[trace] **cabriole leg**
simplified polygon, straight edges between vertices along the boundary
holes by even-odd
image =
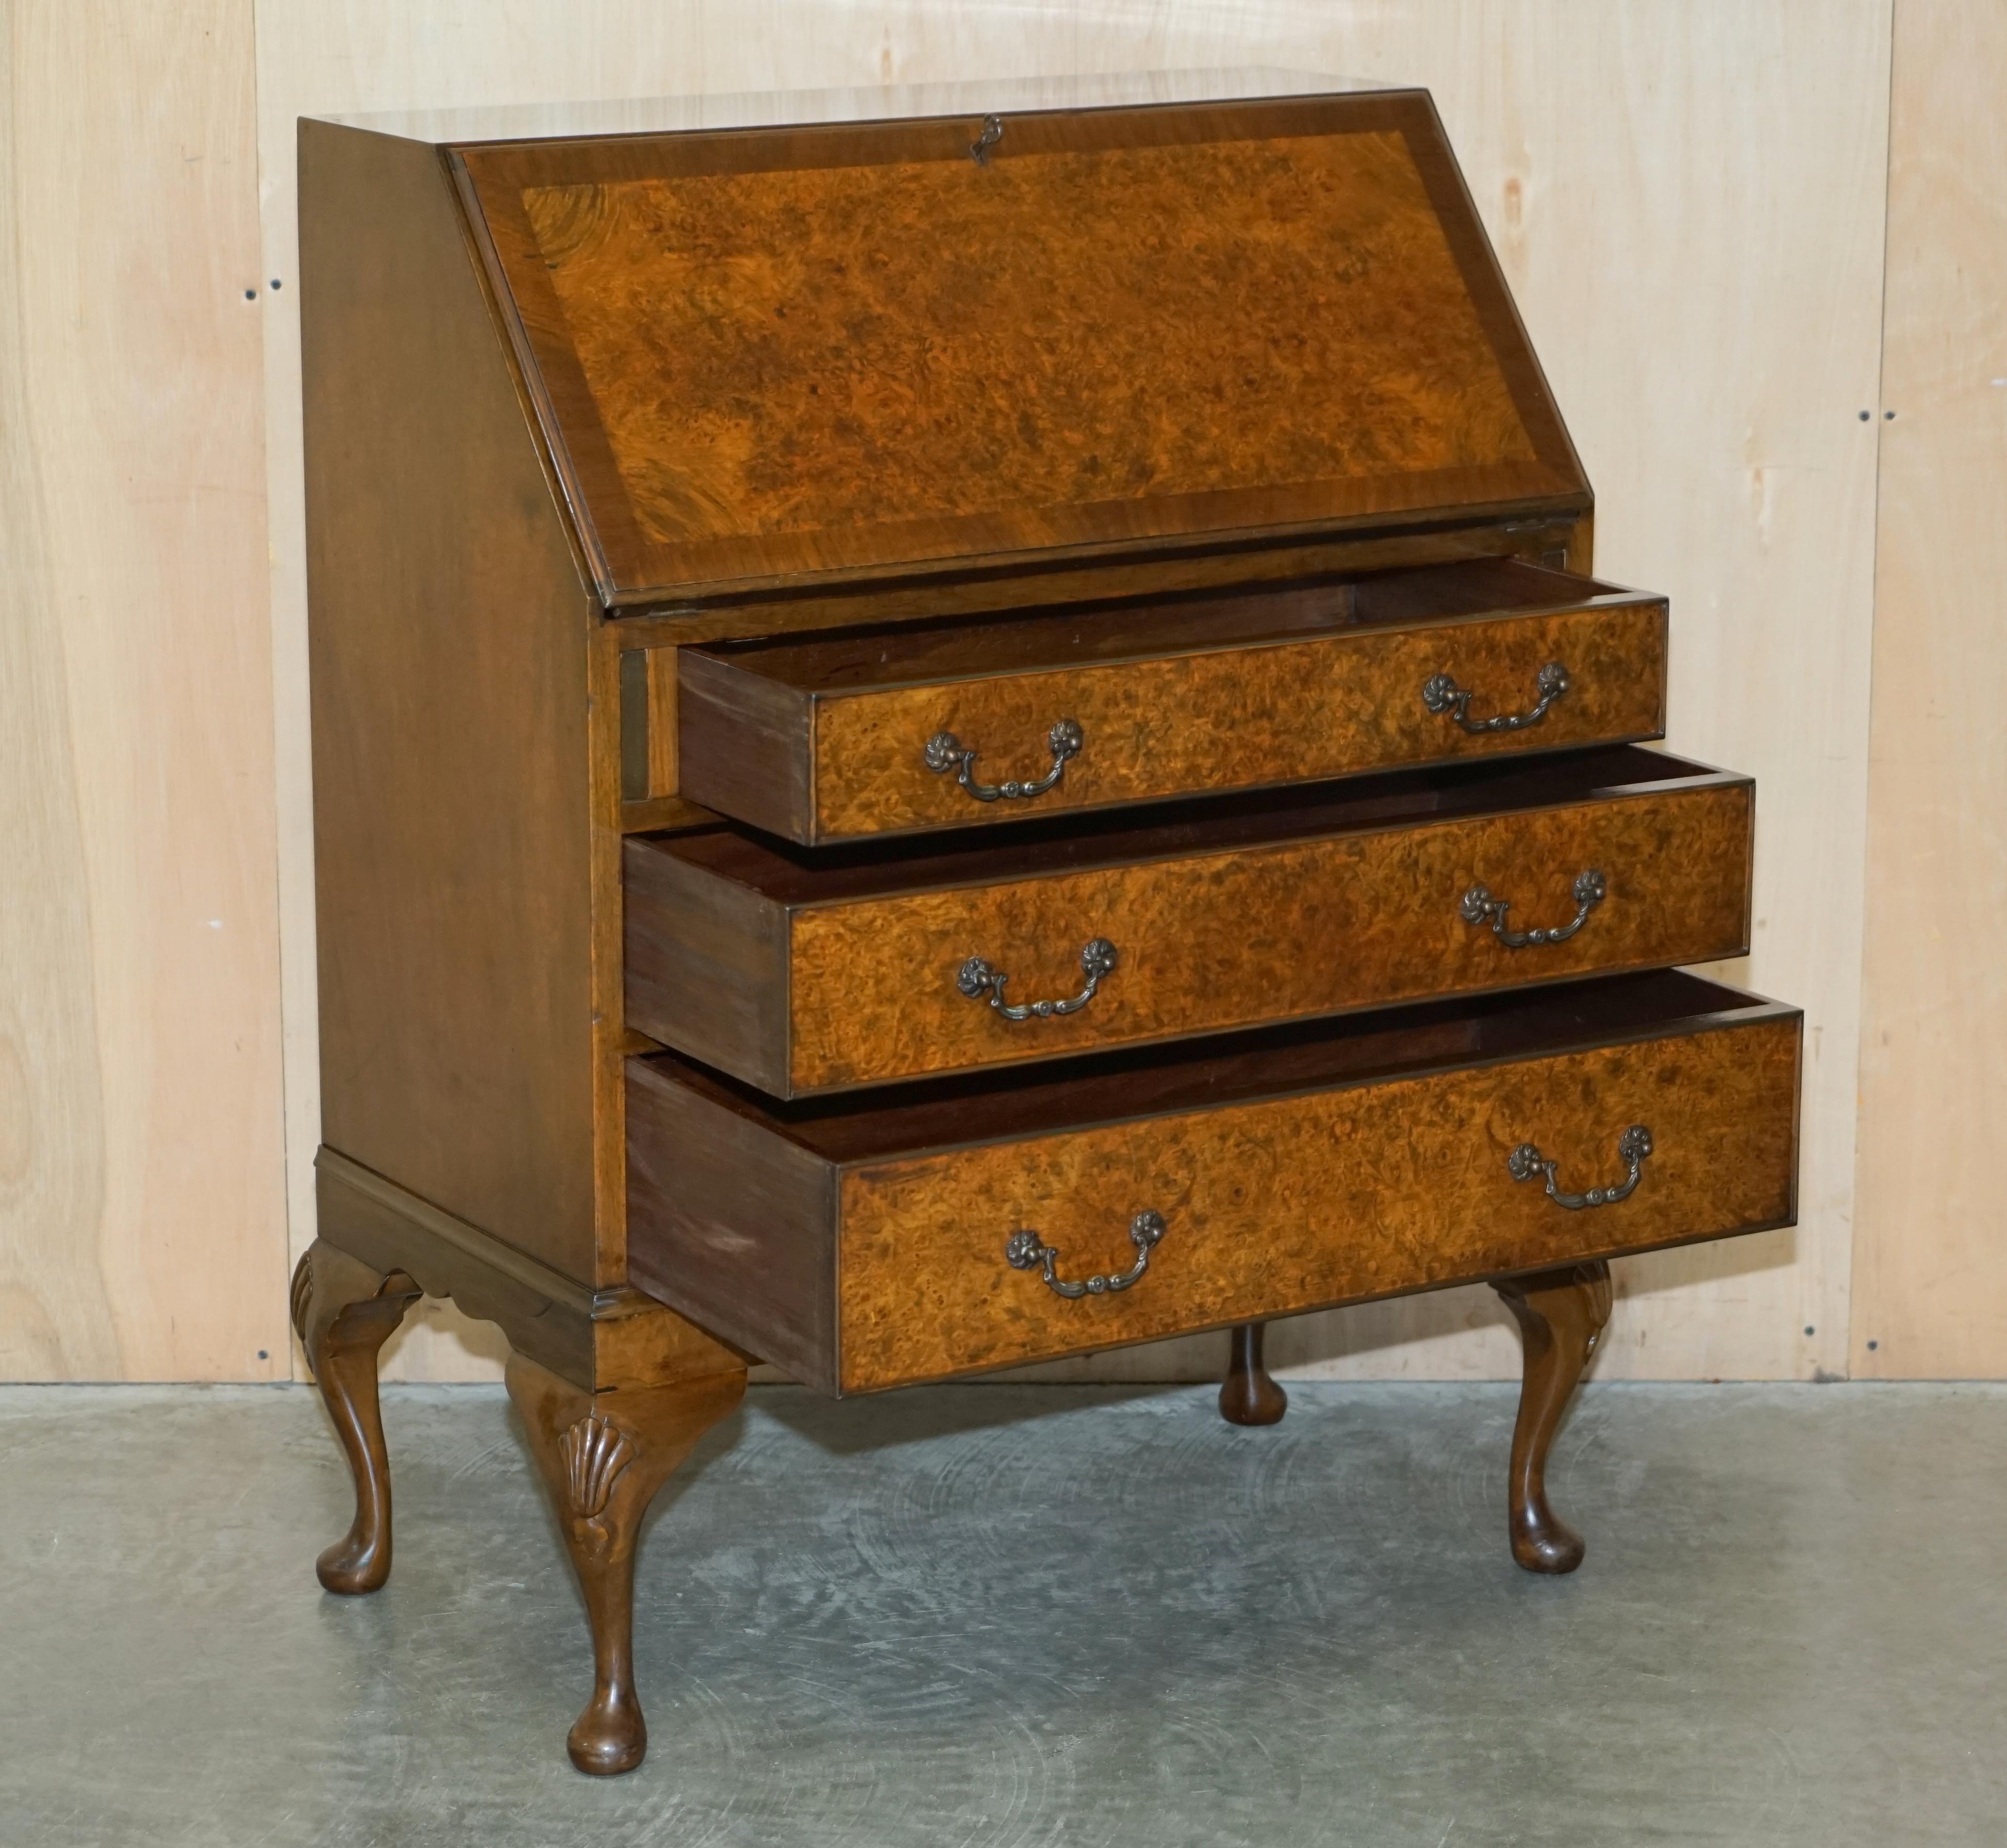
[[[1523,1385],[1511,1449],[1508,1497],[1510,1541],[1515,1561],[1529,1571],[1556,1574],[1572,1571],[1581,1564],[1586,1548],[1582,1538],[1552,1512],[1547,1499],[1543,1476],[1549,1451],[1568,1403],[1593,1353],[1611,1310],[1612,1289],[1607,1263],[1595,1261],[1494,1282],[1494,1286],[1520,1324],[1524,1345]]]
[[[349,1533],[320,1554],[316,1568],[322,1585],[332,1592],[355,1596],[379,1589],[389,1576],[392,1556],[390,1480],[379,1408],[377,1371],[379,1351],[421,1291],[404,1271],[381,1273],[319,1240],[305,1254],[295,1274],[291,1293],[292,1319],[354,1476],[357,1506]]]
[[[1265,1426],[1280,1421],[1289,1404],[1286,1392],[1267,1373],[1264,1362],[1265,1322],[1254,1321],[1238,1325],[1232,1330],[1229,1366],[1219,1393],[1219,1405],[1223,1419],[1243,1426]]]
[[[540,1470],[556,1505],[559,1524],[584,1596],[593,1642],[596,1677],[592,1696],[568,1734],[569,1755],[580,1771],[601,1776],[624,1772],[640,1764],[647,1748],[646,1726],[634,1684],[632,1657],[633,1601],[636,1543],[641,1519],[657,1492],[707,1429],[730,1413],[744,1393],[743,1367],[666,1386],[589,1393],[513,1355],[506,1366],[506,1386],[524,1420]]]

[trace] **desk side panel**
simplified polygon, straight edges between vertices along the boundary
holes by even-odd
[[[389,137],[312,122],[301,125],[300,166],[304,403],[324,1141],[425,1200],[582,1282],[607,1282],[595,1257],[588,652],[598,610],[587,594],[436,150]]]

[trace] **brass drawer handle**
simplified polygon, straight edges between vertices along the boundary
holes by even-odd
[[[1507,928],[1507,917],[1511,901],[1495,899],[1484,884],[1473,885],[1462,898],[1459,913],[1466,922],[1474,925],[1488,923],[1497,940],[1507,948],[1514,949],[1565,941],[1581,929],[1591,912],[1607,896],[1607,881],[1601,870],[1589,868],[1577,876],[1571,890],[1578,908],[1575,917],[1566,925],[1517,932]]]
[[[1003,991],[1009,977],[980,957],[971,957],[960,967],[956,985],[963,995],[978,1000],[986,997],[991,1007],[1003,1018],[1014,1022],[1073,1014],[1085,1007],[1094,996],[1102,980],[1115,969],[1119,958],[1115,945],[1103,937],[1088,941],[1081,953],[1081,963],[1085,978],[1085,987],[1077,996],[1056,1001],[1040,1000],[1021,1004],[1006,1004]]]
[[[1141,1279],[1147,1271],[1150,1252],[1164,1236],[1166,1227],[1162,1215],[1148,1209],[1138,1212],[1131,1219],[1128,1235],[1138,1253],[1131,1268],[1118,1275],[1093,1275],[1080,1281],[1061,1280],[1054,1271],[1060,1251],[1044,1243],[1038,1232],[1027,1229],[1015,1232],[1007,1242],[1004,1252],[1008,1263],[1018,1270],[1041,1269],[1045,1283],[1058,1296],[1072,1300],[1126,1290]]]
[[[1060,783],[1067,762],[1080,753],[1085,742],[1083,728],[1072,718],[1063,718],[1053,724],[1046,740],[1054,760],[1046,775],[1032,781],[1006,781],[993,786],[975,781],[972,767],[979,753],[962,745],[953,732],[941,731],[930,736],[923,749],[926,768],[939,775],[955,771],[959,784],[974,799],[987,803],[1001,799],[1029,799],[1044,795]]]
[[[1643,1162],[1653,1153],[1653,1141],[1649,1128],[1639,1123],[1628,1127],[1617,1140],[1617,1155],[1628,1166],[1625,1180],[1607,1187],[1592,1187],[1582,1194],[1568,1194],[1559,1190],[1554,1180],[1558,1162],[1545,1159],[1531,1141],[1518,1144],[1508,1157],[1508,1170],[1515,1180],[1524,1181],[1544,1175],[1546,1194],[1562,1208],[1572,1211],[1612,1204],[1628,1197],[1638,1185]]]
[[[1501,714],[1477,721],[1469,718],[1468,709],[1474,693],[1460,688],[1448,673],[1437,673],[1424,683],[1421,697],[1426,709],[1433,714],[1449,714],[1464,731],[1474,734],[1511,732],[1539,723],[1554,702],[1568,693],[1571,679],[1564,665],[1557,661],[1544,665],[1536,675],[1537,702],[1525,713]]]
[[[993,114],[983,118],[978,139],[969,145],[969,155],[978,166],[986,166],[989,151],[1000,142],[1004,132],[1004,125],[1000,117]]]

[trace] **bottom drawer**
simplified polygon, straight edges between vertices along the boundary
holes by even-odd
[[[1199,1056],[1130,1054],[1074,1062],[1058,1072],[972,1078],[781,1104],[668,1053],[628,1063],[630,1275],[635,1285],[825,1391],[863,1391],[1622,1253],[1768,1229],[1794,1221],[1801,1013],[1687,975],[1660,972],[1212,1041]]]

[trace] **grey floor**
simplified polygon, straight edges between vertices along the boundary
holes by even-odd
[[[347,1520],[346,1476],[309,1389],[4,1388],[0,1406],[0,1842],[21,1844],[555,1844],[1182,1845],[1762,1844],[1766,1848],[2007,1842],[2007,1391],[1978,1387],[1589,1388],[1556,1450],[1557,1501],[1589,1535],[1589,1562],[1570,1580],[1536,1580],[1508,1564],[1501,1510],[1512,1394],[1496,1388],[1296,1386],[1286,1423],[1261,1433],[1225,1427],[1204,1391],[976,1386],[834,1405],[785,1388],[760,1389],[664,1498],[642,1560],[638,1652],[652,1751],[637,1775],[601,1783],[570,1771],[561,1739],[588,1680],[581,1609],[499,1391],[411,1388],[386,1394],[399,1515],[397,1574],[373,1599],[323,1596],[310,1561]]]

